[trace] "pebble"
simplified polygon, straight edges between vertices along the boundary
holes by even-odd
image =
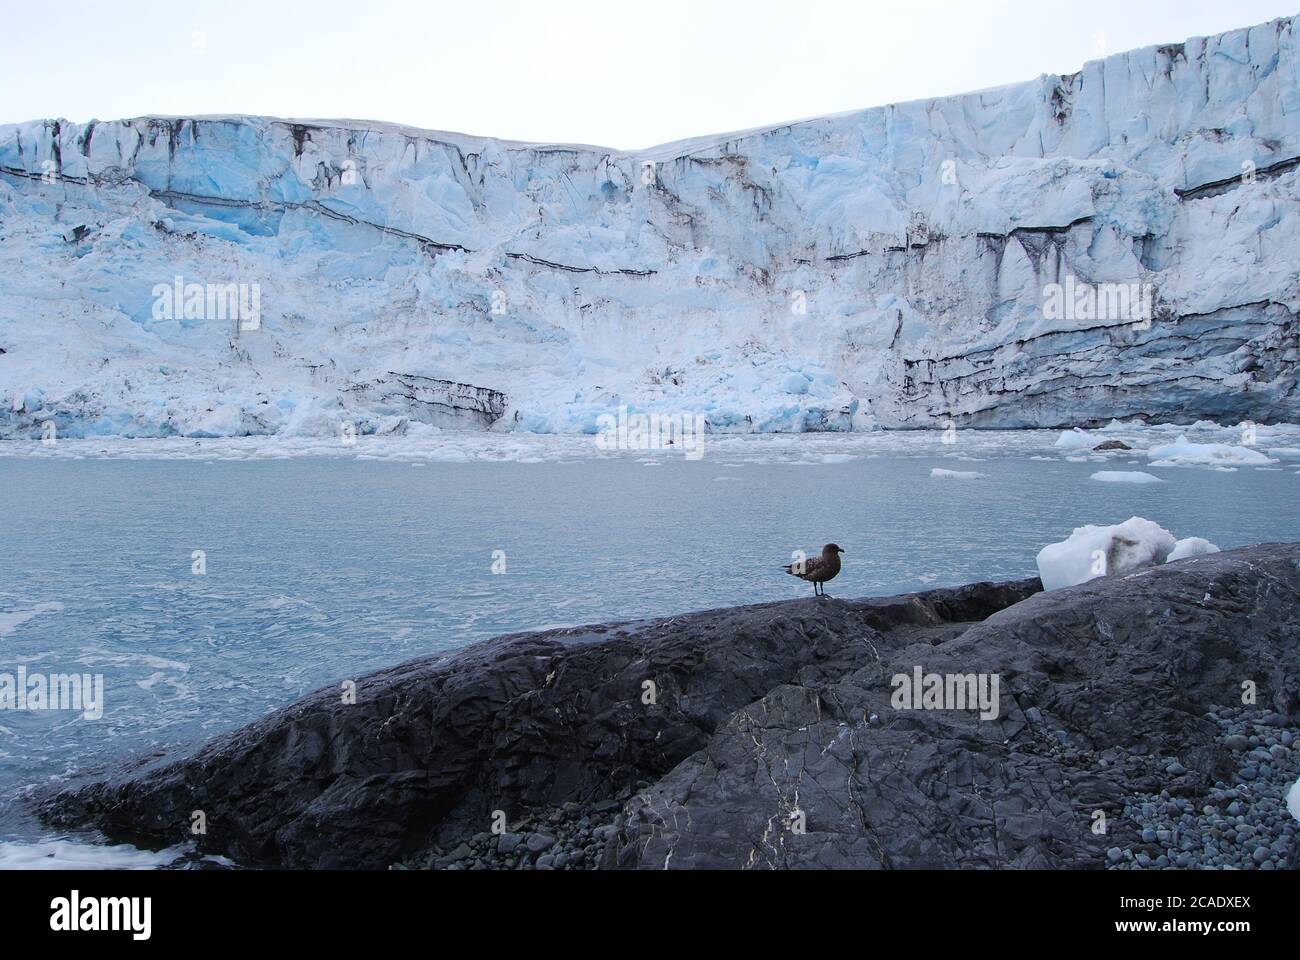
[[[534,833],[529,835],[526,845],[529,851],[535,853],[540,853],[549,849],[556,843],[556,838],[542,833]]]
[[[1166,758],[1158,763],[1166,779],[1166,787],[1150,794],[1123,798],[1122,812],[1148,849],[1135,852],[1118,846],[1105,850],[1108,869],[1286,869],[1300,826],[1285,807],[1285,796],[1300,775],[1300,751],[1292,749],[1300,734],[1283,716],[1239,708],[1213,710],[1206,716],[1220,728],[1220,743],[1232,753],[1239,769],[1232,780],[1216,782],[1202,792],[1170,799],[1171,779],[1189,772],[1179,760]]]

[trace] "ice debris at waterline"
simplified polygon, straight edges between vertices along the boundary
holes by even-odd
[[[38,437],[48,421],[61,436],[335,435],[404,432],[418,424],[581,433],[624,404],[640,412],[705,416],[710,431],[843,431],[868,427],[1062,427],[1142,414],[1157,422],[1186,416],[1271,422],[1300,419],[1295,332],[1300,291],[1300,57],[1292,18],[1110,56],[1069,75],[675,143],[634,153],[577,145],[527,144],[371,122],[220,116],[73,122],[44,118],[0,127],[0,437]],[[1152,317],[1109,306],[1136,285]],[[1058,288],[1084,292],[1058,311],[1044,308]]]
[[[49,839],[29,843],[19,842],[0,843],[0,870],[76,870],[99,869],[124,870],[150,870],[171,867],[197,859],[191,845],[182,845],[160,850],[141,849],[127,844],[98,844],[59,839]],[[221,858],[207,858],[218,862],[229,863]]]
[[[1177,539],[1171,533],[1150,520],[1134,517],[1120,524],[1109,526],[1088,525],[1076,528],[1067,540],[1044,547],[1037,555],[1037,565],[1044,589],[1049,591],[1083,583],[1098,577],[1123,574],[1145,565],[1163,563],[1186,557],[1218,552],[1218,547],[1200,538]]]
[[[204,438],[61,438],[48,443],[37,440],[0,440],[0,458],[66,459],[101,458],[141,460],[171,459],[212,461],[325,457],[398,462],[504,462],[532,463],[651,456],[670,462],[686,460],[674,447],[653,451],[600,450],[596,436],[458,430],[415,424],[408,432],[349,437],[272,435]],[[703,442],[704,460],[727,465],[746,463],[792,463],[827,466],[870,457],[935,457],[965,462],[1011,457],[1041,461],[1058,460],[1110,464],[1118,457],[1131,458],[1190,433],[1200,441],[1238,445],[1243,432],[1241,425],[1220,425],[1205,420],[1189,425],[1154,424],[1132,421],[1113,424],[1094,432],[1077,431],[1093,448],[1061,446],[1057,430],[961,430],[950,436],[943,431],[885,430],[845,433],[757,434],[707,434]],[[1254,442],[1279,464],[1251,469],[1280,469],[1284,466],[1300,466],[1300,425],[1294,424],[1254,425]],[[1122,439],[1130,451],[1098,450],[1108,439]],[[1192,469],[1217,470],[1224,468],[1193,464]]]

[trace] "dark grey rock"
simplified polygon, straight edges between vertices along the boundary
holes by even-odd
[[[471,859],[474,855],[474,849],[466,843],[462,843],[449,855],[448,859],[452,862],[458,862],[464,860]]]
[[[1141,830],[1122,815],[1121,797],[1163,789],[1172,772],[1188,792],[1205,791],[1235,773],[1231,752],[1220,743],[1221,729],[1204,714],[1239,697],[1242,677],[1256,678],[1260,703],[1295,716],[1300,700],[1300,604],[1300,547],[1292,545],[1230,552],[1032,597],[927,650],[889,645],[880,664],[867,661],[835,683],[786,685],[735,716],[714,735],[709,746],[628,804],[629,822],[621,838],[620,864],[644,867],[1019,867],[1100,865],[1109,849],[1141,842]],[[935,711],[904,713],[889,708],[889,677],[919,663],[938,673],[998,673],[1014,702],[991,724],[962,713]],[[1032,705],[1059,724],[1077,753],[1062,752],[1018,724],[1017,709]],[[1109,835],[1096,837],[1087,828],[1096,808],[1109,813]],[[786,825],[796,794],[809,829],[801,834]],[[1091,757],[1117,746],[1130,758],[1103,767]],[[853,719],[874,711],[886,719],[879,727],[863,727]],[[1206,855],[1219,856],[1219,846],[1211,841]]]
[[[533,853],[539,853],[550,849],[556,842],[556,838],[545,834],[535,833],[528,836],[526,845],[528,850]]]

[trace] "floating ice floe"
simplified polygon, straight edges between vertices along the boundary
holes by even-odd
[[[1248,447],[1219,443],[1197,443],[1188,440],[1185,434],[1179,436],[1176,442],[1151,447],[1147,452],[1152,466],[1205,465],[1217,467],[1234,467],[1238,465],[1266,465],[1276,462],[1263,452]]]
[[[1056,441],[1055,446],[1064,450],[1090,450],[1102,440],[1078,428],[1069,431],[1063,432]]]
[[[1091,479],[1095,481],[1139,484],[1162,483],[1162,479],[1149,473],[1138,471],[1099,471],[1091,474]]]
[[[930,474],[932,478],[963,480],[971,480],[984,478],[985,474],[972,471],[957,471],[940,468],[933,468]]]
[[[1152,521],[1137,516],[1120,524],[1109,526],[1090,525],[1077,528],[1067,540],[1044,547],[1037,556],[1037,566],[1045,590],[1054,590],[1083,583],[1099,577],[1126,573],[1142,566],[1217,551],[1217,547],[1197,537],[1179,541],[1171,533]]]
[[[1166,559],[1166,563],[1186,558],[1216,553],[1220,552],[1220,547],[1200,537],[1190,537],[1178,541]]]

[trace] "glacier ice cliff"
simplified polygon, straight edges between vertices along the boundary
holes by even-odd
[[[325,434],[345,423],[362,432],[403,432],[419,425],[586,433],[616,408],[705,414],[711,431],[788,431],[931,427],[1042,427],[1097,423],[1111,418],[1300,420],[1295,368],[1300,297],[1300,73],[1291,18],[1090,62],[1077,74],[629,152],[584,146],[524,144],[361,121],[291,121],[254,117],[143,118],[82,124],[52,119],[0,126],[0,437],[34,437],[51,421],[62,436]],[[1066,283],[1145,285],[1153,308],[1143,323],[1082,308],[1063,319],[1045,308],[1045,289]],[[257,315],[222,310],[221,289],[255,289]],[[179,283],[209,294],[160,307],[161,292]]]

